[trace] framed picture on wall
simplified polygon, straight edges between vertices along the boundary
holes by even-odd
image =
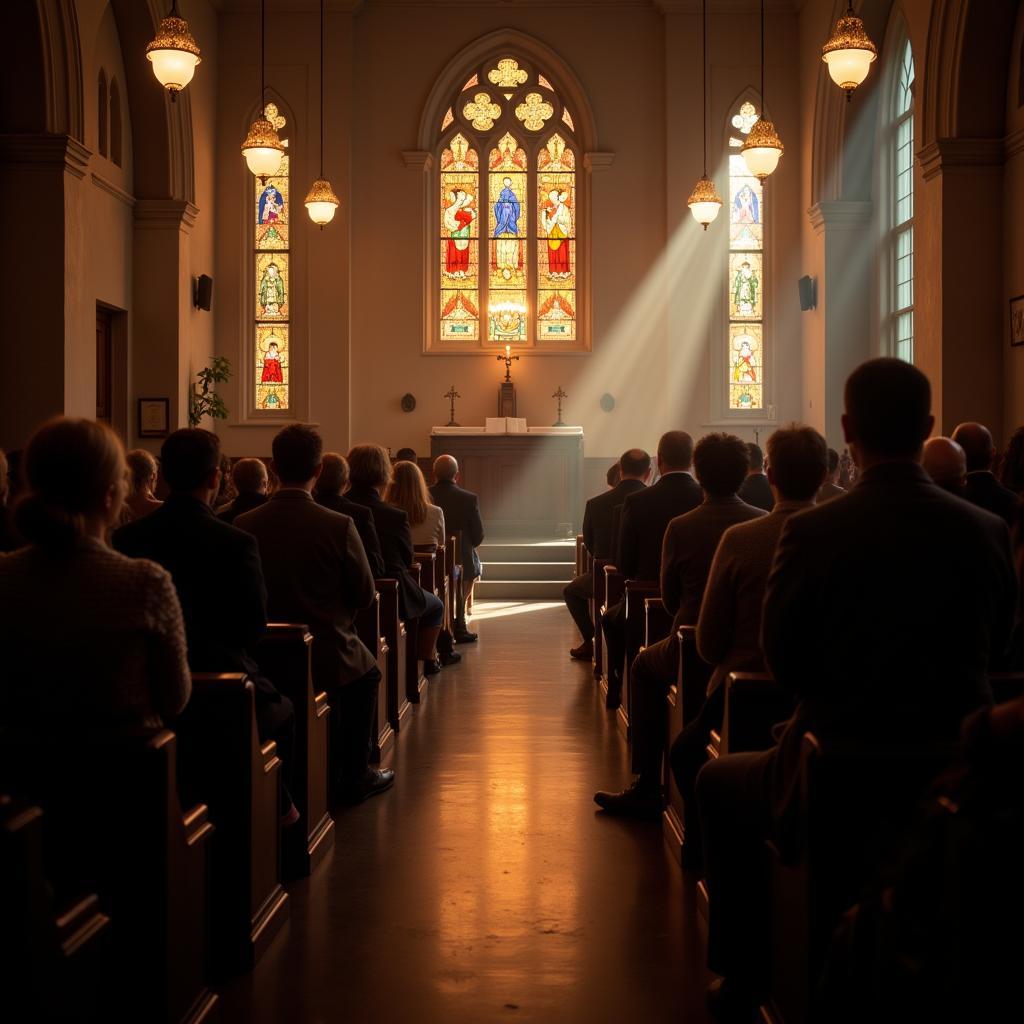
[[[1010,299],[1010,340],[1011,346],[1019,346],[1024,345],[1024,294]]]
[[[144,438],[165,437],[169,432],[169,398],[139,398],[138,403],[138,436]]]

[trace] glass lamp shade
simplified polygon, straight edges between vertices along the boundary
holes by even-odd
[[[762,181],[775,171],[784,152],[784,147],[771,121],[761,118],[753,125],[744,142],[741,151],[750,173]]]
[[[709,224],[715,220],[721,210],[722,202],[712,181],[707,176],[702,176],[696,184],[688,200],[688,206],[694,218],[706,231]]]
[[[264,118],[257,118],[252,124],[248,134],[243,143],[241,151],[251,172],[263,180],[277,172],[284,154],[284,147],[274,126]]]
[[[854,89],[866,79],[872,62],[878,57],[875,45],[865,31],[863,21],[849,10],[837,23],[832,35],[822,50],[822,59],[826,63],[831,79],[846,92],[849,100]]]
[[[321,227],[333,220],[340,203],[329,181],[322,179],[317,179],[312,185],[305,199],[305,205],[311,220]]]
[[[157,36],[147,45],[146,55],[151,63],[154,75],[163,87],[173,94],[185,88],[193,78],[196,66],[201,62],[200,51],[184,19],[173,15],[163,18]]]

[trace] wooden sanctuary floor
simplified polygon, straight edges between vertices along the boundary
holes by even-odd
[[[346,1022],[436,1024],[501,1021],[705,1023],[705,975],[692,889],[669,860],[658,826],[602,818],[592,801],[593,791],[628,780],[626,745],[601,700],[589,666],[570,662],[566,651],[577,639],[564,605],[522,602],[480,603],[471,626],[481,635],[479,644],[460,647],[464,661],[436,676],[397,747],[395,789],[359,807],[337,813],[336,850],[310,880],[291,885],[292,919],[255,970],[223,989],[222,1020],[234,1022]]]

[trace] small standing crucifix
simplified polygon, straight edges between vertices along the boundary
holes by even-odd
[[[454,418],[455,414],[455,400],[462,396],[456,391],[454,383],[444,397],[450,400],[450,419],[446,426],[458,426],[458,425]]]
[[[558,390],[551,396],[556,399],[558,403],[557,412],[557,422],[552,425],[556,427],[565,425],[562,420],[562,400],[568,397],[559,384]]]
[[[505,345],[505,355],[499,355],[496,357],[498,361],[504,361],[506,368],[506,374],[504,379],[506,383],[511,383],[511,367],[512,361],[519,361],[520,355],[511,355],[511,349],[509,345]]]

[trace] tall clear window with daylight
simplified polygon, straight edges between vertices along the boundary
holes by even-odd
[[[255,221],[254,238],[254,315],[253,356],[255,363],[255,409],[266,412],[287,412],[290,408],[289,381],[290,347],[290,201],[289,158],[286,151],[277,173],[263,181],[254,177],[253,216]],[[265,116],[277,129],[286,147],[286,121],[274,103],[265,106]]]
[[[898,49],[898,64],[895,72],[890,124],[890,184],[888,284],[889,335],[892,355],[912,363],[914,354],[914,63],[910,42],[906,40]]]
[[[470,74],[440,122],[437,224],[438,317],[431,347],[434,351],[483,350],[511,345],[570,349],[578,346],[577,218],[577,172],[579,153],[573,116],[546,75],[511,54],[485,62]]]
[[[731,119],[728,158],[729,183],[728,196],[729,221],[727,290],[728,326],[726,367],[729,411],[763,412],[765,408],[764,351],[764,306],[765,284],[764,239],[764,190],[761,182],[751,174],[740,151],[745,137],[760,116],[753,103],[744,101]]]

